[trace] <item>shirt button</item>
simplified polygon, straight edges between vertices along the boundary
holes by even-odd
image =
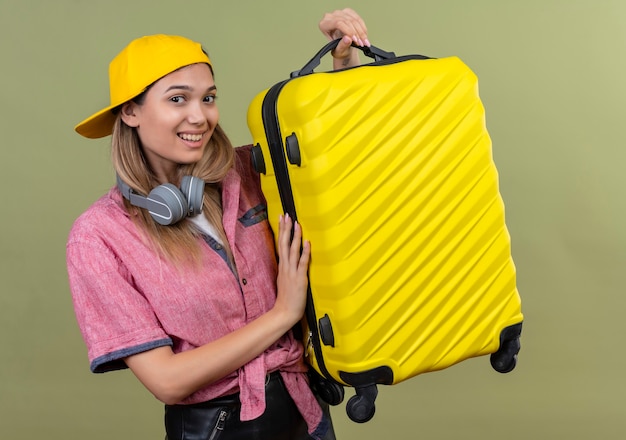
[[[247,279],[243,278],[242,281],[242,283],[243,285],[247,285]]]

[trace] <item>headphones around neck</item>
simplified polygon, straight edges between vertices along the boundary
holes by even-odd
[[[204,189],[205,184],[204,180],[194,176],[184,176],[181,181],[180,189],[170,183],[166,183],[158,186],[151,191],[146,197],[137,193],[117,176],[117,186],[124,198],[128,200],[132,205],[148,210],[152,218],[158,223],[162,225],[171,225],[176,223],[186,217],[192,217],[202,212]]]

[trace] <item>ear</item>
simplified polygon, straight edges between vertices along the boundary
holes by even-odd
[[[139,126],[139,120],[137,111],[137,107],[138,107],[136,103],[132,101],[128,101],[122,105],[120,115],[123,122],[127,125],[131,127],[135,127],[135,128]]]

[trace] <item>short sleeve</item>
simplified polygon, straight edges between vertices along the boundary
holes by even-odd
[[[68,275],[74,308],[79,327],[87,347],[91,370],[95,372],[104,372],[112,370],[127,368],[122,358],[162,346],[172,345],[172,341],[162,328],[151,306],[146,298],[134,285],[132,277],[103,238],[93,231],[79,224],[74,226],[69,238],[66,251]]]

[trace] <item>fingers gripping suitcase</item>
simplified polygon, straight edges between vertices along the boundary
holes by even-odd
[[[433,59],[418,55],[399,56],[374,48],[359,48],[375,61],[357,67],[330,72],[314,72],[322,57],[336,46],[337,40],[323,47],[304,68],[255,97],[248,108],[248,123],[255,145],[252,155],[268,205],[269,219],[276,232],[278,213],[286,212],[303,225],[304,235],[312,243],[308,299],[303,327],[306,360],[330,387],[324,388],[326,399],[337,405],[343,398],[343,385],[356,388],[345,409],[352,421],[365,422],[374,415],[378,384],[392,385],[425,372],[440,370],[470,358],[490,354],[493,369],[505,373],[515,368],[523,318],[501,196],[482,104],[478,95],[476,75],[456,57]]]

